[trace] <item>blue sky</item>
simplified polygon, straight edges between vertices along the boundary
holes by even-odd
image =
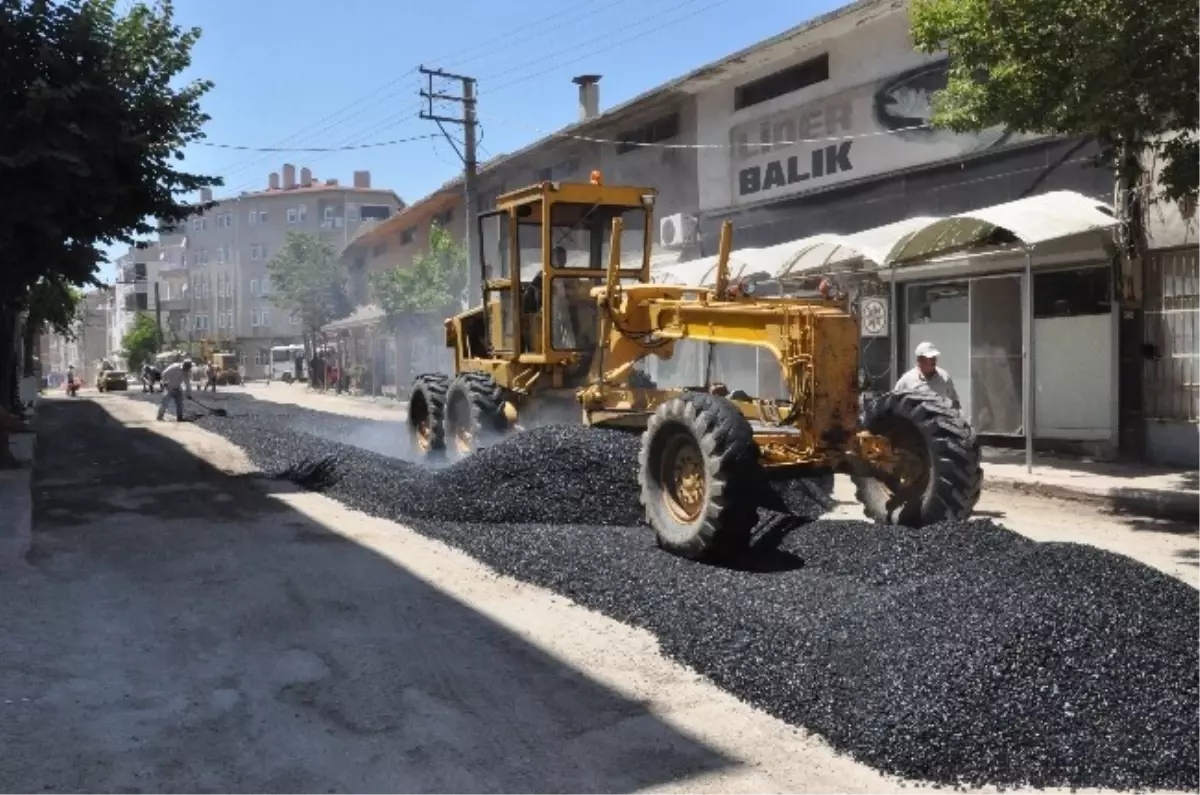
[[[517,149],[577,119],[577,93],[569,78],[579,74],[601,73],[601,109],[611,107],[644,91],[842,4],[839,0],[530,0],[515,5],[492,2],[422,2],[415,0],[176,0],[179,22],[204,29],[193,59],[192,75],[216,83],[205,99],[207,143],[260,148],[329,148],[366,144],[439,133],[435,124],[418,119],[420,76],[412,72],[419,64],[477,77],[483,158]],[[186,154],[188,170],[222,176],[227,184],[217,195],[266,186],[267,174],[285,162],[310,166],[317,177],[348,181],[355,169],[370,169],[373,185],[393,188],[407,201],[416,200],[462,170],[456,154],[444,140],[435,139],[335,153],[233,151],[212,146],[192,146]]]

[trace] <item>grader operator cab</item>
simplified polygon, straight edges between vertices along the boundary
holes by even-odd
[[[663,548],[692,559],[720,557],[747,545],[758,519],[764,475],[815,478],[835,470],[851,476],[867,515],[876,521],[914,526],[970,516],[983,481],[977,440],[957,409],[934,393],[887,394],[868,405],[860,418],[857,320],[842,302],[826,298],[754,297],[751,284],[729,284],[730,223],[722,229],[715,285],[711,289],[652,284],[649,279],[649,228],[654,191],[640,188],[604,188],[596,178],[591,186],[546,184],[501,196],[496,213],[481,219],[485,305],[447,321],[447,343],[455,349],[456,376],[428,375],[416,379],[408,420],[414,440],[427,452],[464,455],[499,438],[532,412],[544,417],[548,406],[571,394],[585,424],[642,432],[639,476],[646,517]],[[735,374],[748,355],[754,377],[730,388],[720,370]],[[681,357],[692,363],[653,380],[647,372]],[[533,290],[538,275],[546,289]]]

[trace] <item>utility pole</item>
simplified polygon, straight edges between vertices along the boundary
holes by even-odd
[[[465,229],[463,243],[467,256],[468,277],[467,308],[482,300],[481,272],[477,252],[476,230],[478,165],[476,153],[477,137],[476,80],[471,77],[447,73],[439,69],[433,70],[421,66],[419,71],[428,78],[428,89],[420,92],[421,97],[427,100],[427,109],[419,113],[422,119],[435,121],[447,140],[458,154],[464,165],[464,217]],[[435,91],[434,78],[459,81],[461,85],[461,97]],[[443,116],[435,113],[435,101],[455,102],[462,106],[462,116]],[[461,124],[464,131],[463,148],[460,152],[456,141],[448,134],[442,123]]]

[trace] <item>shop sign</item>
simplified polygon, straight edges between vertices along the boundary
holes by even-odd
[[[942,61],[917,67],[883,80],[734,126],[730,132],[734,204],[748,204],[827,188],[841,183],[956,158],[998,148],[1036,136],[1016,136],[998,128],[975,134],[961,134],[925,127],[931,115],[931,96],[946,85],[946,61]]]

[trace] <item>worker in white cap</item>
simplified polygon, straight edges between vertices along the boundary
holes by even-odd
[[[955,408],[961,408],[960,400],[951,377],[945,370],[937,366],[940,353],[933,343],[926,341],[920,343],[915,350],[917,365],[900,377],[894,388],[894,392],[919,391],[931,391],[950,401]]]

